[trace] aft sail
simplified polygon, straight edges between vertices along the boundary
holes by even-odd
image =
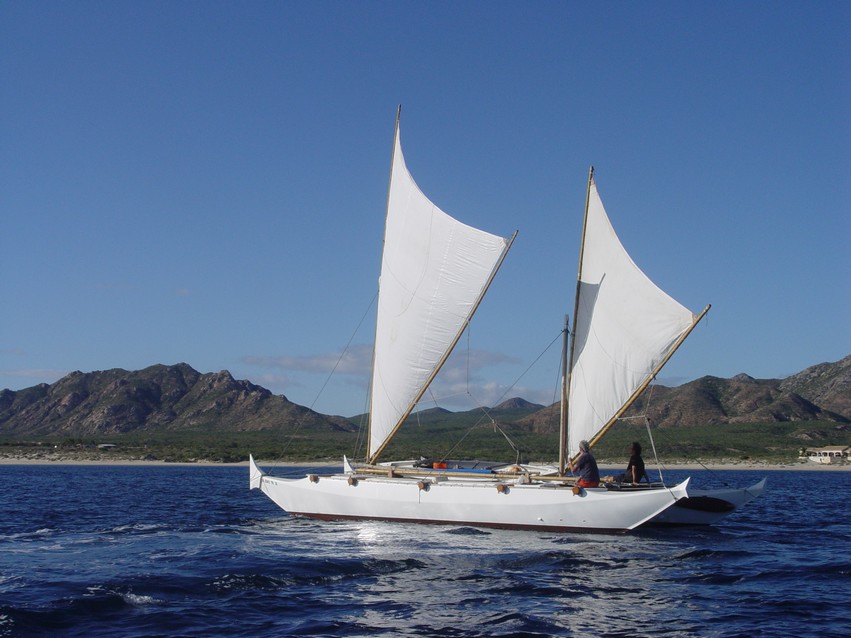
[[[380,278],[370,409],[369,460],[373,462],[413,409],[452,350],[486,291],[513,240],[488,233],[461,223],[441,210],[421,192],[407,169],[402,152],[397,119]]]
[[[567,452],[571,458],[578,453],[580,440],[594,441],[613,423],[650,381],[708,309],[697,316],[657,287],[633,262],[614,232],[599,195],[592,171],[589,181],[588,199],[580,260],[570,363],[567,420]]]

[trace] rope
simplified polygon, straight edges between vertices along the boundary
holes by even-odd
[[[664,479],[662,473],[663,464],[658,457],[654,439],[651,430],[651,422],[649,416],[650,407],[653,393],[654,386],[652,383],[648,389],[648,395],[643,414],[632,417],[622,417],[622,421],[635,418],[644,418],[647,432],[651,445],[660,480],[664,484]],[[687,460],[700,466],[703,470],[713,474],[717,477],[716,471],[706,465],[701,461],[690,456],[686,455]],[[731,485],[728,481],[722,480],[720,482],[724,485],[730,487]],[[668,439],[668,443],[673,447],[679,447]],[[659,432],[664,438],[664,434],[660,428]],[[681,452],[683,448],[679,448]]]
[[[313,408],[333,376],[340,363],[347,353],[351,344],[364,321],[367,315],[371,309],[377,297],[378,293],[376,292],[374,296],[349,339],[346,345],[322,386],[318,392],[315,398],[309,407],[313,410]]]
[[[483,417],[469,428],[463,435],[450,449],[443,458],[447,458],[467,437],[474,429],[481,426],[486,417],[489,420],[491,425],[500,432],[517,455],[518,463],[521,451],[508,435],[497,423],[492,417],[486,407],[479,406],[483,413]],[[502,402],[509,393],[552,347],[555,342],[560,339],[562,335],[562,331],[560,331],[552,340],[514,381],[514,382],[505,389],[496,402],[498,404]]]
[[[376,291],[347,343],[314,399],[308,408],[312,410],[327,386],[349,349],[356,335],[359,331],[366,317],[374,305],[378,295]],[[282,461],[286,454],[287,450],[291,447],[294,440],[301,428],[301,422],[298,422],[292,432],[283,445],[279,455],[274,462],[275,466]],[[359,447],[361,443],[361,437],[360,432],[355,447]],[[361,423],[360,430],[363,431],[363,423]]]

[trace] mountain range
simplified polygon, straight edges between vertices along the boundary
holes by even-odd
[[[20,391],[0,390],[0,439],[67,436],[88,437],[134,432],[185,431],[225,432],[271,430],[286,432],[297,430],[354,431],[360,418],[322,415],[248,381],[235,379],[228,371],[201,373],[184,363],[173,365],[155,365],[136,372],[117,369],[85,373],[74,371],[52,384],[40,384]],[[655,427],[745,423],[804,421],[828,421],[843,425],[851,424],[851,354],[838,362],[817,364],[785,379],[755,379],[743,373],[729,379],[707,376],[677,387],[653,386],[627,414],[647,414]],[[516,397],[487,410],[491,417],[530,431],[551,431],[557,424],[558,405],[540,406]],[[433,409],[416,414],[419,422],[449,418],[461,420],[481,417],[481,409],[462,414]]]
[[[139,371],[116,369],[86,373],[74,371],[52,384],[40,384],[20,391],[0,390],[0,436],[25,437],[66,435],[71,436],[89,436],[160,430],[245,431],[267,429],[289,430],[296,428],[336,430],[354,430],[355,426],[343,417],[324,416],[244,380],[237,380],[227,371],[201,374],[185,363],[174,365],[155,365]]]

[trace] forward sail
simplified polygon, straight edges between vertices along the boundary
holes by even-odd
[[[369,460],[373,462],[413,409],[460,337],[505,256],[513,237],[507,239],[463,224],[442,211],[421,192],[407,169],[402,153],[397,122],[389,194],[380,280],[370,406]]]
[[[703,315],[697,317],[655,285],[634,263],[615,234],[602,203],[592,174],[590,178],[585,224],[580,260],[568,397],[567,424],[568,454],[571,458],[578,453],[580,440],[593,440],[645,386]]]

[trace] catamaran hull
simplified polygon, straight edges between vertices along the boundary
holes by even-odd
[[[686,496],[687,481],[669,489],[626,493],[598,488],[584,489],[575,495],[570,487],[545,483],[519,484],[489,480],[448,479],[439,481],[344,474],[287,479],[264,475],[252,460],[250,487],[259,489],[289,514],[329,520],[348,519],[398,521],[413,523],[449,524],[526,530],[599,532],[624,532],[635,528]]]
[[[728,515],[748,503],[762,494],[765,488],[766,478],[747,488],[735,489],[719,489],[709,490],[689,489],[688,498],[681,499],[649,520],[646,525],[686,526],[715,524]]]

